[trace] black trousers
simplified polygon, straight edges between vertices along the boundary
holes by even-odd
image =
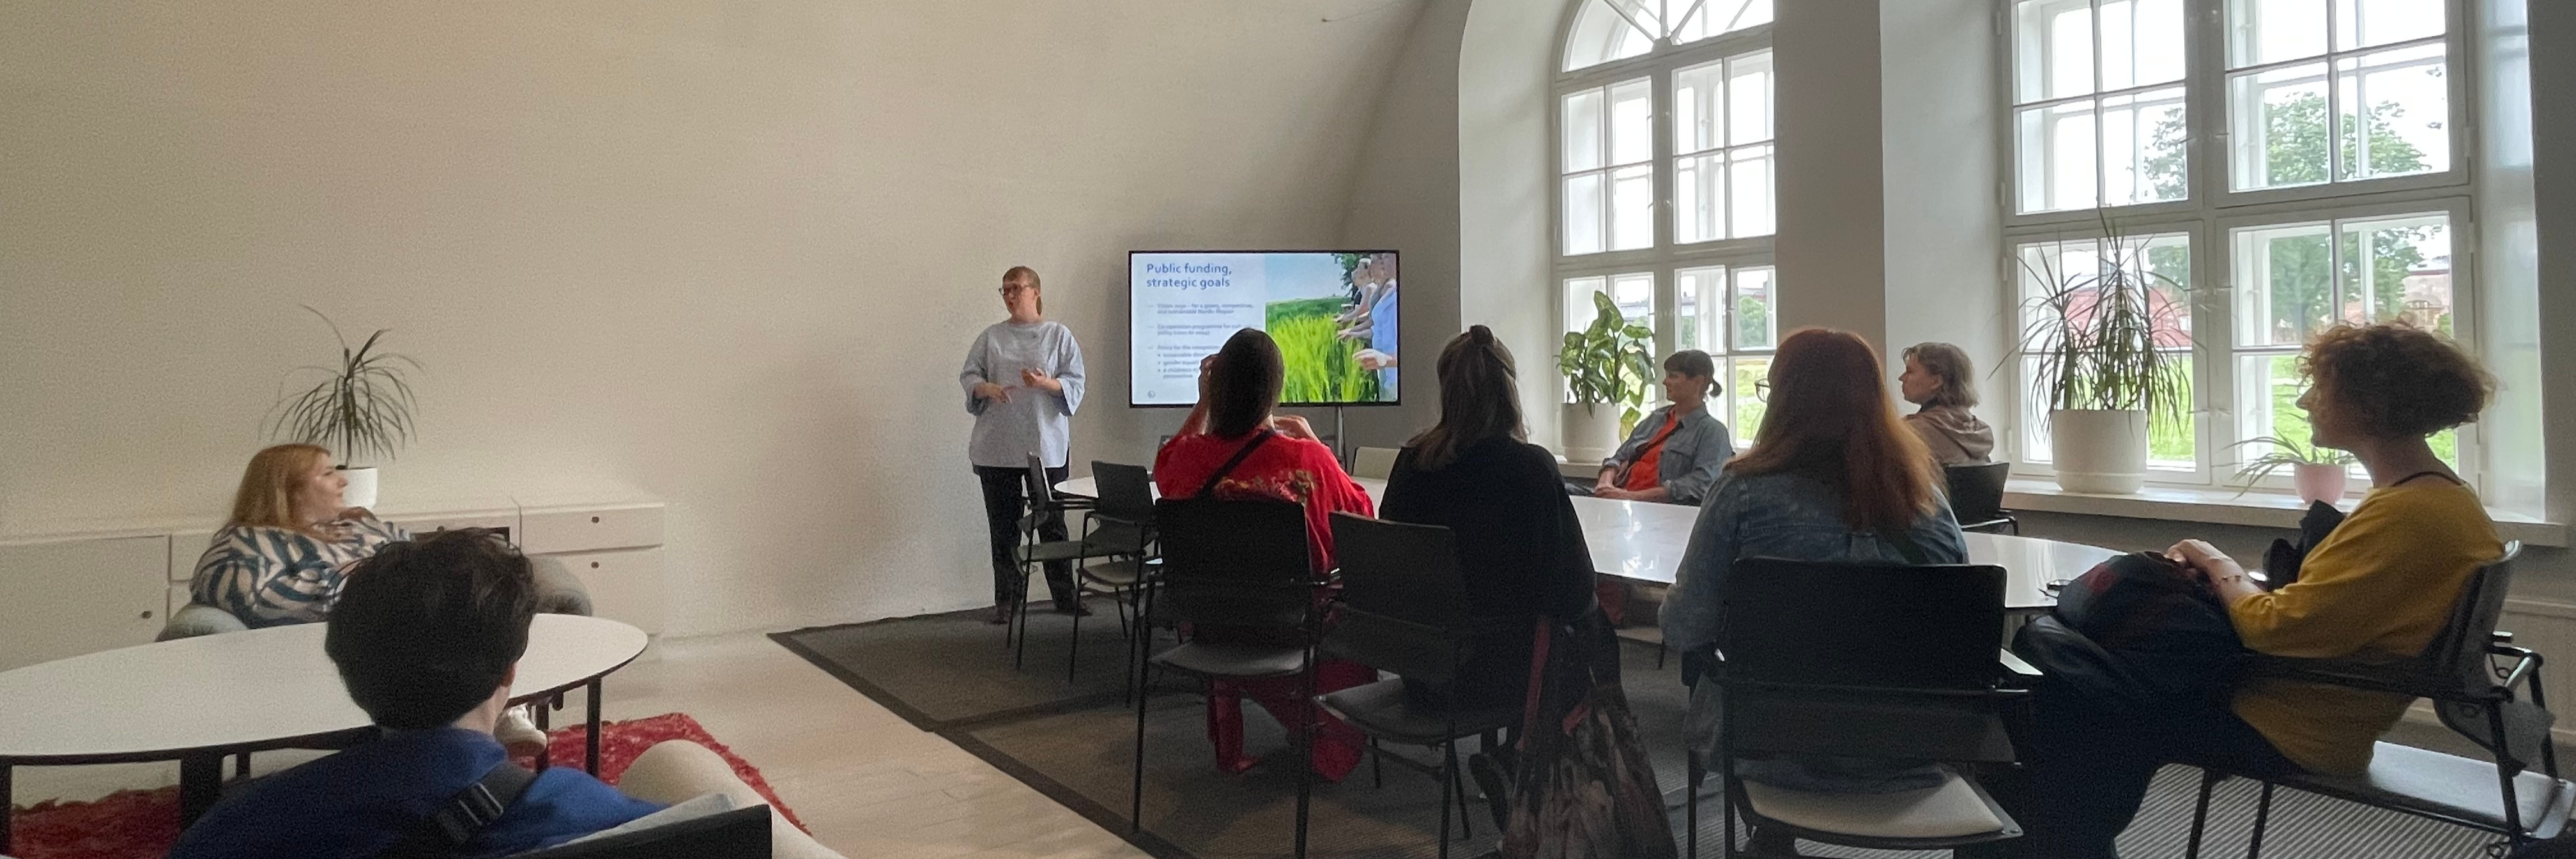
[[[1018,522],[1027,512],[1026,469],[973,466],[983,493],[990,537],[995,605],[1018,605],[1021,569],[1015,552],[1022,542]],[[1070,606],[1077,595],[1069,560],[1045,563],[1045,578],[1050,596],[1058,607]],[[1058,511],[1041,518],[1037,526],[1039,539],[1046,541],[1061,541],[1070,538],[1064,516]],[[1069,472],[1065,465],[1046,469],[1049,486],[1066,480]]]
[[[2113,841],[2133,820],[2156,772],[2167,763],[2182,763],[2258,778],[2288,775],[2299,770],[2254,728],[2222,705],[2200,707],[2146,719],[2116,715],[2062,683],[2051,682],[2039,689],[2032,724],[2015,726],[2014,738],[2026,768],[2016,775],[1986,780],[1990,790],[2025,829],[2024,836],[1967,853],[1972,856],[2046,857],[2053,859],[2111,859],[2117,856]]]

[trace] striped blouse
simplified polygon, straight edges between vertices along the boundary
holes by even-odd
[[[291,529],[265,526],[228,526],[218,534],[197,565],[189,587],[194,601],[224,609],[252,628],[322,621],[338,594],[349,565],[368,556],[390,542],[408,539],[400,529],[373,517],[327,523],[322,529],[335,538],[318,537]]]

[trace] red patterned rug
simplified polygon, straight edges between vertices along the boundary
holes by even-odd
[[[174,786],[155,789],[119,791],[92,802],[48,801],[14,810],[14,850],[8,854],[23,859],[151,859],[165,855],[178,836],[178,788]],[[685,714],[674,713],[634,720],[604,723],[601,740],[601,778],[616,785],[626,768],[648,747],[667,740],[690,740],[717,752],[745,782],[761,794],[780,813],[802,826],[792,811],[780,801],[756,769],[707,733],[704,727]],[[550,733],[549,758],[557,764],[578,766],[584,753],[585,727],[576,725]]]

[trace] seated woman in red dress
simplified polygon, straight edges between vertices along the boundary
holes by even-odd
[[[1177,434],[1158,453],[1153,474],[1163,498],[1192,498],[1216,476],[1214,494],[1228,499],[1280,499],[1300,503],[1305,509],[1311,563],[1319,575],[1333,568],[1330,516],[1338,511],[1374,516],[1372,502],[1300,417],[1271,415],[1281,395],[1284,369],[1280,351],[1268,334],[1244,328],[1202,364],[1200,400]],[[1208,730],[1220,770],[1241,773],[1257,761],[1243,753],[1241,697],[1251,697],[1291,730],[1320,717],[1311,763],[1318,775],[1337,782],[1356,766],[1364,740],[1356,731],[1301,701],[1303,682],[1295,677],[1257,681],[1214,681],[1208,695]],[[1319,694],[1365,684],[1377,678],[1374,670],[1351,661],[1320,659],[1315,689]],[[1248,444],[1261,444],[1222,476],[1216,474]],[[1203,640],[1227,634],[1223,629],[1194,630]]]

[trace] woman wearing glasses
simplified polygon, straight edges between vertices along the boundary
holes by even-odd
[[[1016,548],[1030,453],[1038,454],[1050,485],[1066,479],[1071,417],[1079,408],[1085,387],[1081,350],[1069,328],[1043,317],[1039,275],[1021,265],[1005,272],[999,292],[1009,317],[984,329],[970,348],[959,377],[968,413],[976,417],[968,447],[970,462],[982,488],[990,535],[995,604],[990,623],[1006,623],[1019,603]],[[1084,613],[1068,562],[1048,562],[1044,577],[1058,611]],[[1041,539],[1060,542],[1069,536],[1061,513],[1052,513],[1037,523]]]

